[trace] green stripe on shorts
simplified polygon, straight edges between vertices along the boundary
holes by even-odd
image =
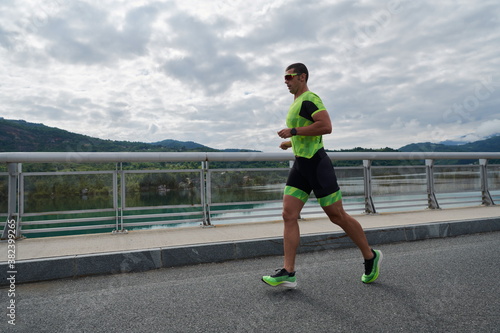
[[[321,207],[325,207],[330,205],[342,199],[342,195],[340,190],[338,190],[338,191],[324,197],[320,198],[318,198],[318,201]]]
[[[289,195],[299,199],[303,202],[306,203],[309,197],[309,194],[297,188],[290,186],[285,186],[284,193],[285,195]]]

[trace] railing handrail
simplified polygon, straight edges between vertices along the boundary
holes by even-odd
[[[0,163],[52,163],[56,162],[73,163],[97,163],[120,162],[176,162],[180,161],[189,162],[215,161],[219,162],[224,161],[285,161],[294,159],[293,153],[285,153],[246,152],[5,152],[0,154]],[[500,152],[328,152],[329,157],[334,160],[399,160],[450,159],[500,159]]]

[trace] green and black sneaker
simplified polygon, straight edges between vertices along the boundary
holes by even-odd
[[[372,283],[378,278],[380,269],[380,265],[384,256],[380,250],[375,250],[371,249],[374,254],[373,258],[369,260],[365,260],[364,264],[365,266],[365,275],[364,273],[361,279],[363,283]]]
[[[285,269],[284,268],[276,270],[276,274],[269,276],[264,276],[262,277],[262,281],[266,283],[266,284],[274,287],[278,286],[290,288],[295,288],[297,284],[295,275],[295,271],[290,273]]]

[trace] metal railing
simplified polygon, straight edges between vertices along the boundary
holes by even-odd
[[[101,231],[124,232],[129,228],[161,226],[176,224],[198,223],[204,226],[213,226],[214,222],[233,219],[268,220],[281,218],[281,196],[264,200],[248,200],[241,196],[246,181],[252,178],[251,173],[275,173],[283,179],[276,188],[282,188],[289,167],[261,168],[210,168],[212,162],[252,162],[259,161],[282,162],[293,162],[293,155],[286,153],[208,153],[0,153],[0,163],[6,163],[7,171],[0,174],[7,182],[7,211],[0,213],[8,221],[15,221],[16,238],[28,234],[67,232],[97,232]],[[499,165],[488,165],[489,160],[500,159],[500,153],[386,153],[378,152],[340,153],[327,153],[332,160],[362,161],[362,167],[335,167],[343,193],[346,210],[360,210],[368,214],[374,214],[387,207],[402,209],[421,207],[428,209],[439,209],[441,202],[451,200],[460,205],[478,204],[494,206],[496,198],[489,189],[500,190]],[[88,176],[108,178],[111,200],[109,207],[77,209],[26,210],[26,183],[35,177],[63,177],[79,177]],[[193,175],[188,180],[189,190],[194,200],[189,203],[174,204],[167,202],[151,205],[131,204],[127,196],[129,183],[127,177],[152,174],[172,175],[181,173]],[[103,171],[23,172],[22,163],[114,163],[116,169]],[[199,168],[185,169],[125,170],[122,164],[131,162],[199,162]],[[216,190],[225,191],[226,187],[218,185],[216,179],[228,173],[244,173],[242,184],[229,200],[222,200],[216,196]],[[437,189],[443,180],[461,183],[459,175],[463,175],[461,179],[472,179],[474,184],[470,187],[448,193]],[[449,166],[436,165],[434,161],[444,159],[475,160],[472,165]],[[422,165],[373,166],[373,162],[378,160],[395,161],[421,161]],[[393,181],[402,181],[408,193],[391,193],[391,185],[385,182],[389,178]],[[322,211],[317,204],[305,205],[302,215],[317,214]],[[10,223],[5,223],[1,238],[6,238]],[[341,173],[350,173],[350,177],[343,177]],[[159,189],[166,192],[169,188]]]

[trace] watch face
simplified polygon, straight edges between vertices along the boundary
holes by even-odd
[[[296,135],[297,133],[297,132],[296,128],[292,128],[291,131],[292,136]]]

